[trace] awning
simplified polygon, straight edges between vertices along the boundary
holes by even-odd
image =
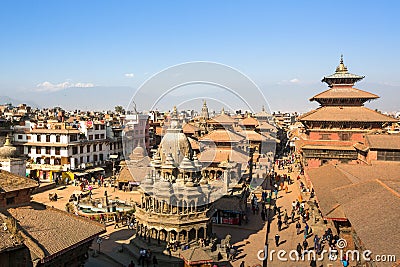
[[[96,167],[98,168],[94,168],[85,170],[86,173],[91,173],[99,171],[104,171],[104,169],[100,167]]]
[[[82,176],[87,175],[87,173],[81,172],[74,172],[72,173],[76,176]]]

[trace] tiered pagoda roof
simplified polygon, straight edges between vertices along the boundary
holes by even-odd
[[[321,107],[300,116],[298,120],[304,123],[316,121],[319,122],[325,121],[330,122],[376,122],[382,123],[389,122],[395,122],[398,120],[367,108],[362,105],[367,101],[379,98],[379,96],[353,87],[354,83],[363,79],[365,77],[349,73],[347,68],[344,64],[342,55],[339,66],[336,69],[336,73],[323,78],[321,82],[325,82],[329,85],[330,89],[316,95],[309,100],[320,102]]]
[[[331,75],[327,76],[322,79],[322,82],[326,82],[329,86],[329,87],[333,87],[336,85],[348,85],[352,86],[353,85],[357,82],[363,79],[366,76],[362,76],[354,74],[349,73],[347,67],[344,65],[343,60],[343,56],[342,54],[339,66],[336,69],[335,73]]]

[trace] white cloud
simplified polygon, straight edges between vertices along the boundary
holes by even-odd
[[[292,79],[288,82],[293,83],[300,83],[300,80],[296,78]]]
[[[35,89],[37,91],[45,92],[43,91],[50,91],[50,92],[62,90],[68,88],[73,88],[71,87],[78,88],[90,88],[96,86],[92,83],[84,83],[80,82],[76,83],[70,82],[68,81],[56,84],[51,83],[51,82],[46,81],[41,83],[38,83]]]
[[[298,78],[294,78],[289,80],[283,80],[276,83],[279,85],[283,85],[296,84],[300,84],[301,82]]]
[[[134,76],[134,74],[132,73],[127,73],[123,75],[128,78],[133,78]]]

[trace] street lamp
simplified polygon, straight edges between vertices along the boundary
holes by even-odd
[[[112,179],[114,183],[115,183],[115,169],[116,171],[115,166],[115,161],[118,157],[119,156],[115,154],[111,154],[113,155],[110,155],[110,159],[111,159],[113,164],[112,169]],[[114,185],[114,192],[115,190],[115,184]]]

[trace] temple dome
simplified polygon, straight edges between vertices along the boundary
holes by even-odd
[[[175,106],[171,117],[171,121],[170,128],[167,129],[166,133],[162,139],[159,146],[158,152],[161,158],[163,164],[170,153],[175,162],[179,165],[183,159],[185,155],[189,155],[189,158],[192,154],[192,151],[190,143],[188,139],[184,133],[181,126],[178,121],[176,108]]]

